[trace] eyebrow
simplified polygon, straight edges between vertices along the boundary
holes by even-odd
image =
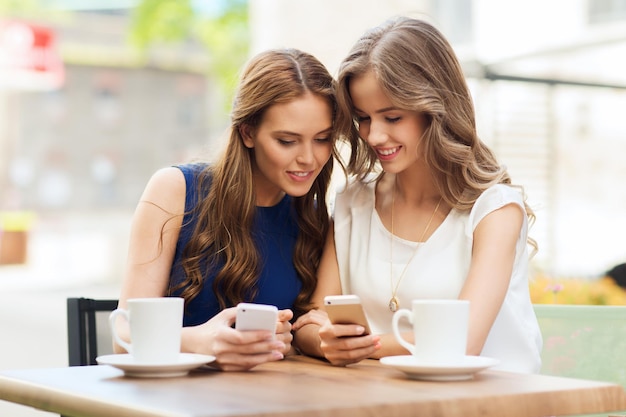
[[[304,136],[298,133],[284,130],[278,130],[273,132],[275,134],[290,136],[297,137],[299,138]],[[332,126],[327,128],[316,133],[314,135],[318,135],[332,132],[333,128]]]
[[[393,111],[400,110],[398,107],[392,106],[390,106],[388,107],[376,110],[375,113],[379,114],[382,113],[389,111]],[[357,112],[366,113],[360,109],[356,107],[354,107],[354,110]]]

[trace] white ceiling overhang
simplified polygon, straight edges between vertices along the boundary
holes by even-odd
[[[626,32],[617,36],[584,42],[579,42],[521,56],[511,57],[490,63],[468,62],[464,64],[469,76],[498,80],[524,81],[551,84],[573,85],[606,88],[626,89]]]

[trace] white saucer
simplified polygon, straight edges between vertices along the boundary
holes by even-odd
[[[500,361],[497,359],[479,356],[465,356],[461,360],[446,364],[438,363],[426,362],[412,355],[403,355],[401,356],[390,356],[381,358],[380,363],[386,366],[392,367],[405,373],[412,379],[438,381],[455,381],[472,379],[475,373],[492,366],[497,365]]]
[[[95,359],[101,365],[109,365],[117,368],[123,370],[126,376],[133,377],[155,378],[156,377],[172,377],[183,376],[193,369],[214,361],[215,357],[210,355],[206,355],[185,353],[181,353],[178,361],[173,363],[159,364],[144,364],[135,362],[130,354],[117,354],[100,356]]]

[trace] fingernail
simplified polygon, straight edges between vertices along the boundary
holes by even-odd
[[[283,342],[279,341],[277,341],[272,344],[272,348],[275,349],[280,350],[285,348],[286,346]]]
[[[273,358],[279,360],[283,359],[284,357],[284,356],[281,352],[277,351],[273,351],[272,354]]]
[[[361,326],[357,326],[357,328],[356,329],[358,334],[362,334],[365,330],[365,328]]]

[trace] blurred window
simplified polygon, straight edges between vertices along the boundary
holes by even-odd
[[[473,10],[473,0],[438,0],[433,3],[433,13],[437,22],[439,27],[452,44],[467,44],[472,42],[473,38]]]
[[[626,0],[589,0],[588,5],[588,16],[590,24],[599,23],[605,23],[626,20]]]

